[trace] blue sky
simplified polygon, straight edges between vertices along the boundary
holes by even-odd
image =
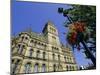
[[[29,2],[12,1],[11,8],[11,16],[12,30],[11,35],[17,35],[18,33],[23,31],[26,30],[26,29],[31,27],[32,29],[32,31],[41,33],[42,30],[46,22],[47,23],[48,21],[52,21],[56,28],[58,29],[60,40],[62,42],[65,44],[67,43],[65,39],[65,35],[62,33],[67,32],[68,32],[68,29],[67,29],[63,26],[66,19],[67,21],[67,19],[57,12],[58,7],[62,7],[66,9],[67,9],[71,6],[70,5],[64,4],[57,4],[45,3]],[[84,58],[84,55],[81,50],[80,52],[75,49],[74,51],[74,55],[77,63],[79,65],[86,65],[90,62],[91,64],[91,61],[87,59]]]

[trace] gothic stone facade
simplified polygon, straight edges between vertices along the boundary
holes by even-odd
[[[41,34],[35,33],[31,31],[22,32],[17,35],[19,36],[12,37],[11,54],[11,73],[29,73],[46,72],[51,72],[68,71],[72,71],[77,70],[77,66],[75,60],[73,56],[73,54],[70,48],[66,47],[60,43],[59,39],[58,34],[57,28],[50,22],[47,22]]]

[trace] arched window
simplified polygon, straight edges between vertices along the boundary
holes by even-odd
[[[25,47],[25,45],[22,45],[20,52],[21,55],[23,51],[23,50]]]
[[[22,36],[21,39],[22,42],[24,40],[24,36]]]
[[[69,60],[69,57],[67,57],[67,62],[71,62]]]
[[[43,59],[47,59],[45,58],[46,54],[47,53],[43,52]]]
[[[68,66],[67,64],[66,69],[68,72]]]
[[[33,51],[33,49],[30,49],[29,56],[32,57]]]
[[[13,64],[14,63],[14,59],[12,59],[11,63]]]
[[[30,43],[33,43],[35,41],[31,40]]]
[[[72,69],[70,65],[69,68],[70,72]]]
[[[30,46],[35,46],[34,40],[32,38],[30,41]]]
[[[56,65],[54,63],[53,67],[55,73],[56,70]]]
[[[63,70],[62,65],[59,65],[59,70],[62,71]]]
[[[46,65],[44,63],[42,66],[42,72],[46,72]]]
[[[39,65],[37,62],[34,66],[34,71],[35,73],[40,72],[38,71]]]
[[[74,71],[74,66],[72,66],[72,70]]]
[[[20,54],[21,46],[22,45],[18,44],[18,54]]]
[[[29,37],[25,37],[25,40],[29,39],[27,38]]]
[[[60,61],[60,55],[58,55],[58,61]]]
[[[12,73],[15,65],[14,62],[14,59],[12,59],[11,64],[11,71]]]
[[[25,45],[20,45],[19,43],[18,48],[18,53],[21,54],[22,54],[23,50],[25,47]]]
[[[69,59],[72,64],[71,56]]]
[[[27,63],[25,66],[25,73],[31,73],[31,63]]]
[[[40,51],[38,50],[36,54],[36,57],[37,59],[40,58]]]
[[[54,61],[55,59],[55,54],[52,54],[53,58]]]
[[[14,74],[17,68],[20,61],[21,60],[17,60],[13,66],[12,74],[13,73]]]
[[[64,56],[64,59],[66,63],[66,56]]]

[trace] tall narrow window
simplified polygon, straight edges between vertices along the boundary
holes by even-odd
[[[25,47],[25,45],[20,45],[19,43],[18,48],[18,53],[21,54],[22,54],[23,50]]]
[[[12,73],[14,74],[17,68],[20,61],[21,60],[17,60],[13,66],[13,69]]]
[[[74,66],[72,66],[72,70],[74,71]]]
[[[70,58],[70,62],[72,63],[72,58]]]
[[[19,43],[17,47],[18,49],[18,54],[20,51],[21,45]]]
[[[39,72],[38,69],[39,66],[37,62],[34,66],[34,71],[35,73]]]
[[[12,59],[12,60],[11,64],[12,63],[11,67],[11,71],[12,73],[15,66],[14,61],[14,59]]]
[[[68,72],[68,66],[67,64],[66,69]]]
[[[37,59],[40,58],[40,51],[38,49],[36,56]]]
[[[56,70],[56,65],[54,63],[53,67],[55,73]]]
[[[64,56],[64,59],[66,63],[66,56]]]
[[[60,55],[58,55],[58,61],[60,61]]]
[[[29,56],[32,57],[33,51],[33,49],[30,49]]]
[[[21,41],[25,40],[24,39],[24,36],[22,36]]]
[[[47,59],[45,58],[46,54],[47,53],[43,52],[43,59]]]
[[[53,56],[53,60],[55,60],[55,54],[51,55]]]
[[[69,59],[69,57],[67,57],[67,61],[70,62]]]
[[[42,66],[42,72],[46,72],[46,65],[44,63]]]
[[[32,40],[30,40],[30,46],[34,46],[34,41]]]
[[[70,72],[72,70],[70,65],[69,68]]]
[[[31,73],[31,63],[27,63],[25,66],[25,73]]]
[[[21,50],[20,48],[20,53],[21,55],[25,47],[25,45],[22,45]]]
[[[63,71],[62,65],[59,65],[60,72],[61,71]]]

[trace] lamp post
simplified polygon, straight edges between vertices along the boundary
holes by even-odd
[[[84,46],[85,51],[84,52],[87,57],[87,58],[91,59],[92,63],[93,62],[95,68],[96,66],[96,59],[93,55],[89,48],[87,46],[85,42],[86,41],[84,41],[82,36],[78,35],[79,42],[82,43],[83,47]],[[74,24],[72,19],[70,19],[72,18],[68,16],[68,11],[65,9],[64,11],[63,8],[58,8],[58,11],[61,15],[62,13],[65,18],[66,16],[69,21],[71,25],[73,23]],[[80,32],[76,32],[79,34],[80,34]],[[83,33],[82,32],[82,34],[83,34]]]

